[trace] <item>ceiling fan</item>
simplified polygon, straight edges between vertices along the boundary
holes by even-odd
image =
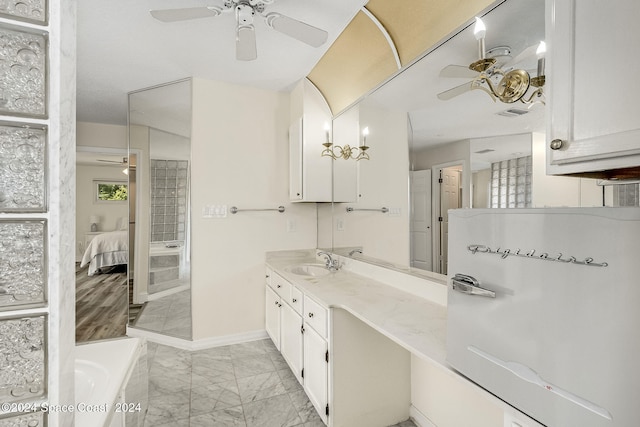
[[[111,160],[105,159],[96,159],[96,161],[105,163],[109,163],[125,166],[128,164],[128,158],[123,156],[122,161]]]
[[[256,60],[257,56],[255,29],[253,24],[255,14],[263,17],[268,27],[287,35],[314,47],[318,47],[326,42],[328,35],[326,31],[276,12],[264,13],[266,6],[272,4],[274,0],[224,0],[223,7],[213,6],[160,10],[151,10],[150,14],[156,19],[163,22],[172,22],[218,16],[235,10],[236,24],[236,59],[244,61]]]
[[[534,99],[543,97],[543,87],[545,82],[544,69],[544,56],[546,48],[545,42],[525,48],[516,58],[511,58],[511,49],[505,45],[485,51],[484,38],[486,30],[480,18],[476,18],[476,26],[474,30],[474,34],[478,40],[478,50],[480,58],[466,67],[458,65],[449,65],[442,69],[439,76],[444,77],[471,78],[471,81],[440,93],[436,96],[442,100],[448,100],[472,90],[479,89],[487,92],[494,101],[498,100],[505,103],[521,102],[533,105]],[[515,67],[532,56],[536,56],[538,62],[537,75],[533,78],[528,71]],[[530,87],[536,88],[526,99],[525,95]],[[541,98],[535,101],[545,104]]]

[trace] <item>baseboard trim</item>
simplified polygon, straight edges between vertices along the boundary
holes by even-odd
[[[189,289],[191,285],[185,284],[161,291],[153,293],[147,293],[146,301],[151,301],[155,300]]]
[[[430,421],[427,417],[414,406],[410,404],[410,417],[418,427],[438,427],[434,423]]]
[[[224,336],[207,338],[198,340],[187,340],[158,333],[133,327],[127,327],[127,336],[134,337],[146,338],[148,341],[177,348],[190,351],[194,351],[223,346],[265,339],[269,337],[265,330],[260,330]]]

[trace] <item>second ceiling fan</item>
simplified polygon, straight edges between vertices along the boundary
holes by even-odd
[[[150,10],[151,15],[156,19],[163,22],[171,22],[219,16],[223,13],[235,11],[236,23],[236,58],[245,62],[257,59],[257,54],[255,28],[253,24],[255,15],[262,16],[269,27],[314,47],[318,47],[326,42],[328,35],[326,31],[276,12],[264,13],[266,6],[272,4],[274,0],[225,0],[222,7],[216,6],[197,7],[162,10]]]

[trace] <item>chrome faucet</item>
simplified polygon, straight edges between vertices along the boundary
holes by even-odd
[[[317,253],[318,256],[323,255],[326,257],[325,264],[326,268],[330,270],[331,271],[337,271],[340,267],[339,261],[337,259],[333,259],[331,255],[331,254],[322,251]]]
[[[356,253],[362,254],[363,253],[361,249],[353,249],[355,250],[351,250],[348,255],[351,257]]]

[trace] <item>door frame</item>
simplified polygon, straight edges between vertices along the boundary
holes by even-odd
[[[432,263],[434,272],[441,274],[440,255],[440,249],[441,233],[439,221],[439,215],[441,207],[441,197],[439,177],[443,169],[459,165],[462,169],[461,178],[462,204],[461,208],[470,208],[471,204],[471,200],[470,183],[471,177],[469,165],[469,161],[465,159],[461,159],[438,164],[432,166],[432,252],[433,259]]]

